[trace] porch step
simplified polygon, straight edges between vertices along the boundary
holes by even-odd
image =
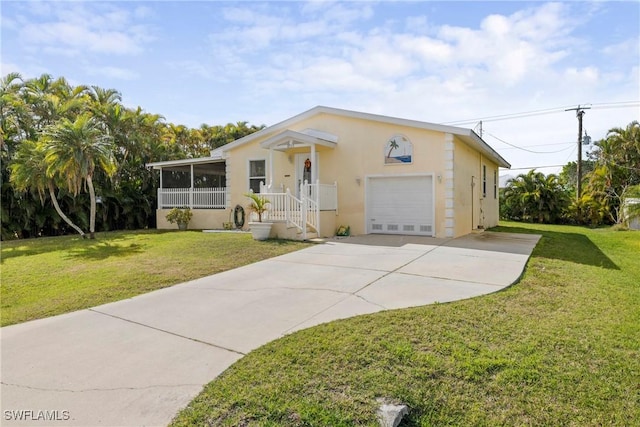
[[[306,240],[317,239],[318,237],[318,233],[309,228],[307,228],[306,239]],[[297,236],[298,236],[301,241],[302,239],[302,234],[303,234],[301,230],[298,230],[297,232]]]

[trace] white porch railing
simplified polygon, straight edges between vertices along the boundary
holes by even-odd
[[[307,184],[310,189],[310,198],[318,203],[319,210],[338,210],[337,187],[337,181],[332,184],[321,184],[317,182],[314,184]]]
[[[188,207],[194,209],[222,209],[226,208],[226,188],[158,188],[158,208],[163,209],[177,207],[183,208]]]
[[[337,210],[337,184],[309,184],[305,182],[300,187],[300,198],[294,197],[288,188],[285,193],[277,193],[271,192],[269,187],[261,185],[261,195],[270,201],[269,209],[263,216],[263,220],[274,221],[282,221],[295,226],[302,232],[302,236],[306,241],[307,235],[307,226],[313,229],[320,234],[320,210]]]

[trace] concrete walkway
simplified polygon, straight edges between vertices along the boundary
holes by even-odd
[[[291,332],[329,321],[377,311],[465,299],[497,291],[517,281],[539,236],[484,232],[452,240],[398,236],[365,236],[336,240],[240,268],[114,303],[55,317],[3,328],[1,332],[2,370],[2,425],[152,426],[165,425],[209,382],[249,351]],[[28,421],[17,422],[20,417]]]

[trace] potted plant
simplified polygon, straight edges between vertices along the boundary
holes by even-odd
[[[171,223],[177,223],[179,230],[186,230],[191,219],[193,215],[189,207],[183,209],[175,207],[177,208],[172,208],[166,216],[167,221]]]
[[[346,226],[342,225],[337,229],[336,234],[336,236],[345,237],[351,236],[350,235],[350,226]]]
[[[270,201],[264,197],[254,193],[249,193],[245,195],[251,200],[248,210],[258,215],[258,222],[249,222],[250,229],[255,240],[266,240],[269,236],[271,231],[272,223],[264,222],[262,220],[263,214],[267,211]]]

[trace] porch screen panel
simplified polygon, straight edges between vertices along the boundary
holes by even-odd
[[[191,188],[191,173],[190,166],[174,166],[172,167],[166,167],[162,168],[162,172],[163,188]]]
[[[194,165],[194,188],[222,188],[226,186],[226,181],[225,164],[221,162],[219,163],[210,163]]]

